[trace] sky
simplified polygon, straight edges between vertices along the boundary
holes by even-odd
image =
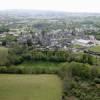
[[[100,13],[100,0],[0,0],[0,10],[15,9],[26,9],[41,10],[46,10],[57,11],[72,12],[93,12]]]

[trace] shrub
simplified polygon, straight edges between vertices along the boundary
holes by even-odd
[[[96,66],[92,66],[94,67],[91,67],[90,71],[90,75],[91,79],[93,79],[99,76],[98,68]]]
[[[91,65],[93,64],[93,56],[92,56],[88,54],[83,54],[82,58],[81,59],[82,64],[83,63],[87,63]]]
[[[7,73],[7,67],[3,66],[4,67],[0,67],[0,73]]]
[[[95,78],[94,81],[96,84],[100,84],[100,78]]]
[[[72,62],[69,67],[69,71],[71,72],[73,77],[76,76],[81,77],[79,78],[86,79],[90,77],[89,71],[90,72],[88,65],[74,62]]]
[[[63,87],[63,91],[65,95],[69,96],[73,94],[72,92],[73,90],[74,89],[78,87],[78,85],[74,80],[69,78],[68,80],[68,78],[64,80]]]
[[[18,73],[19,68],[15,66],[11,66],[7,68],[7,73],[16,74]]]
[[[72,74],[70,70],[69,72],[69,69],[70,63],[66,62],[65,63],[61,63],[60,65],[60,69],[59,67],[57,74],[63,79],[69,77],[73,76],[70,74]]]

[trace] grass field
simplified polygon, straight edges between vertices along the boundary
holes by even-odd
[[[5,65],[5,64],[7,61],[8,49],[4,47],[0,47],[0,65]]]
[[[90,50],[96,52],[100,52],[100,46],[94,46],[89,49]]]
[[[82,48],[84,46],[78,45],[73,45],[74,48]]]
[[[42,61],[32,61],[34,62],[31,61],[27,62],[27,61],[23,63],[16,66],[11,66],[15,68],[15,67],[20,69],[24,69],[24,72],[21,73],[35,73],[33,74],[37,73],[40,74],[38,73],[42,74],[40,73],[52,74],[56,73],[59,69],[60,70],[64,63],[65,62],[60,62],[56,63],[58,62],[54,62],[44,61],[46,62]]]
[[[0,100],[61,100],[61,93],[62,91],[61,86],[61,82],[59,78],[57,76],[53,75],[5,75],[1,74],[0,77]]]
[[[31,62],[33,61],[29,61],[27,62],[26,60],[25,62],[17,66],[21,67],[19,66],[27,67],[40,68],[53,68],[51,69],[55,68],[53,69],[58,68],[60,68],[63,63],[64,62],[54,62],[44,61],[46,62],[42,61],[35,61]]]

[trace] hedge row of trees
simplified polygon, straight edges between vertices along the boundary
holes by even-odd
[[[10,74],[8,73],[13,74],[57,74],[58,73],[60,69],[56,67],[55,68],[41,67],[30,67],[16,66],[8,66],[10,67],[2,66],[4,67],[0,67],[0,73],[3,73],[8,74],[6,73]]]
[[[60,62],[70,62],[74,61],[76,62],[87,63],[92,65],[93,63],[93,57],[91,55],[87,54],[83,54],[79,56],[74,54],[75,53],[72,53],[68,51],[48,51],[50,50],[46,51],[35,50],[32,48],[21,46],[17,46],[17,45],[14,47],[9,49],[8,52],[8,61],[7,65],[9,65],[14,64],[14,65],[22,63],[24,61],[45,61]]]

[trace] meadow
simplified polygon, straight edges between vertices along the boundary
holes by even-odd
[[[42,75],[14,75],[8,74],[10,75],[1,74],[0,77],[0,100],[61,100],[62,91],[62,87],[60,79],[55,75],[46,75],[48,74]]]

